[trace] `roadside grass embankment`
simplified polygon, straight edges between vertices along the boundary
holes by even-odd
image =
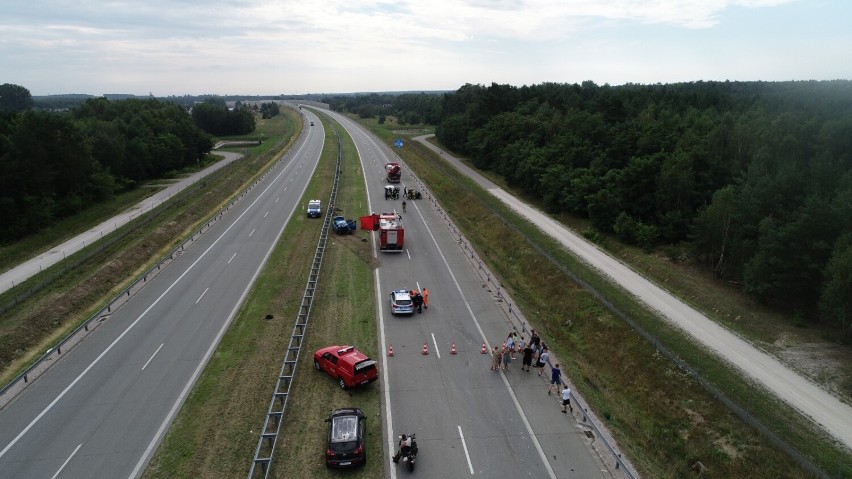
[[[636,303],[630,295],[611,284],[474,183],[455,173],[438,155],[412,140],[396,151],[430,189],[502,283],[516,303],[567,367],[567,376],[614,435],[643,477],[689,477],[698,473],[692,468],[705,468],[700,477],[813,477],[787,454],[769,442],[698,383],[696,378],[659,352],[665,346],[726,395],[749,410],[752,415],[825,470],[848,476],[849,460],[825,436],[795,412],[736,373],[731,368]],[[657,340],[647,341],[598,299],[603,298]],[[363,122],[390,145],[396,135],[378,126],[374,121]],[[575,277],[590,285],[591,290],[580,286]]]
[[[211,478],[247,477],[248,472],[303,294],[319,236],[321,221],[298,214],[292,218],[257,282],[180,412],[145,473],[144,478],[200,477]],[[313,369],[313,351],[323,346],[352,344],[373,358],[379,356],[372,271],[376,267],[368,232],[357,231],[354,235],[329,236],[308,323],[272,464],[271,477],[384,477],[379,383],[343,392],[334,379]],[[325,465],[326,418],[330,410],[341,407],[360,407],[367,415],[367,465],[351,471],[328,470]],[[366,211],[366,196],[361,166],[353,144],[340,126],[342,146],[341,176],[334,213],[355,219]],[[317,171],[310,183],[302,202],[318,197],[325,204],[329,196],[338,152],[337,141],[328,119],[324,118],[326,129],[326,143]]]
[[[99,310],[107,300],[120,292],[232,199],[235,193],[243,190],[276,160],[277,152],[282,151],[296,139],[301,122],[299,114],[286,108],[283,114],[268,120],[258,121],[258,130],[263,131],[268,141],[255,149],[245,149],[248,156],[221,169],[174,197],[167,203],[104,238],[108,246],[92,245],[48,269],[42,274],[54,278],[42,289],[0,315],[0,382],[6,384],[61,338]],[[14,252],[7,255],[4,265],[11,266],[12,257],[29,257],[93,226],[138,201],[137,191],[115,200],[112,212],[105,207],[63,222],[58,226],[26,240],[26,245],[11,245],[5,248]],[[25,289],[42,279],[37,277],[21,285]],[[17,290],[11,290],[0,297],[4,303]],[[69,269],[67,264],[77,264]]]

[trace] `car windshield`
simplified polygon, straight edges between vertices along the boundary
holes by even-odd
[[[360,362],[355,365],[356,372],[360,373],[364,373],[372,369],[375,369],[376,361],[368,359]]]
[[[356,440],[356,436],[358,419],[356,416],[339,416],[332,419],[331,443],[339,443],[348,442]]]

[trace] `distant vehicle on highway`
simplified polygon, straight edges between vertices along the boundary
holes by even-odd
[[[318,218],[322,215],[321,200],[310,200],[308,204],[307,213],[307,218]]]
[[[310,123],[310,126],[314,126],[314,122],[312,120]]]
[[[361,385],[365,385],[378,379],[377,362],[358,350],[353,346],[330,346],[317,350],[314,354],[314,365],[317,370],[325,372],[337,380],[342,389],[351,388]]]
[[[392,315],[403,314],[414,314],[414,304],[411,298],[408,290],[395,290],[390,293],[390,303]]]
[[[345,408],[332,411],[326,421],[329,425],[327,446],[325,455],[327,467],[350,467],[366,463],[367,458],[365,441],[366,427],[366,416],[360,408]]]

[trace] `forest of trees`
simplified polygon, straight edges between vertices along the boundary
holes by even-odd
[[[322,99],[334,109],[367,117],[395,116],[401,123],[436,125],[437,138],[447,147],[470,158],[480,168],[501,174],[511,185],[541,199],[546,208],[586,217],[598,230],[617,235],[624,242],[671,251],[684,250],[719,278],[737,284],[760,300],[804,319],[833,325],[847,342],[852,336],[852,81],[807,82],[704,82],[648,85],[544,84],[520,87],[505,85],[466,85],[451,93],[343,95]],[[0,222],[0,241],[13,241],[147,179],[156,178],[197,162],[211,149],[212,139],[198,127],[212,134],[238,134],[254,131],[254,117],[248,108],[227,109],[222,98],[211,97],[192,106],[192,117],[173,101],[91,98],[65,114],[31,110],[33,102],[26,88],[0,84]]]
[[[704,82],[648,85],[544,84],[520,87],[505,85],[465,85],[453,93],[343,96],[324,99],[332,108],[366,117],[393,115],[406,121],[435,124],[438,139],[450,149],[470,158],[479,168],[500,173],[512,186],[540,199],[549,211],[562,211],[587,218],[597,230],[613,234],[626,243],[673,252],[684,251],[722,280],[734,283],[759,300],[807,321],[821,321],[834,327],[846,341],[852,340],[852,81],[806,82]]]
[[[548,209],[587,217],[597,229],[617,235],[622,241],[647,247],[686,244],[694,257],[720,278],[741,284],[742,289],[765,303],[791,312],[802,319],[832,323],[847,341],[852,338],[852,96],[852,82],[703,82],[661,85],[542,84],[527,87],[467,85],[441,98],[441,117],[436,133],[442,144],[470,158],[480,168],[500,173],[513,186],[541,199]]]
[[[198,127],[215,136],[244,135],[253,132],[256,127],[255,118],[250,108],[239,103],[232,111],[227,107],[223,99],[211,98],[192,107],[192,117]]]
[[[374,93],[365,95],[341,95],[323,98],[323,102],[328,104],[332,110],[349,112],[356,114],[361,118],[379,118],[381,124],[385,117],[392,116],[398,119],[399,124],[438,124],[441,119],[441,97],[433,93],[407,93],[395,94],[389,93],[379,94]]]
[[[112,101],[94,97],[69,112],[54,112],[7,108],[0,108],[0,222],[0,243],[15,241],[49,226],[59,219],[78,213],[92,204],[110,199],[115,193],[132,188],[144,181],[163,177],[188,166],[196,166],[212,148],[212,138],[197,127],[184,109],[176,104],[153,99]]]

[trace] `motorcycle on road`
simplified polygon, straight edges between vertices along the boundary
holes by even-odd
[[[393,458],[393,462],[397,464],[401,461],[408,466],[409,472],[413,472],[415,465],[418,448],[416,441],[415,434],[410,434],[409,436],[411,443],[411,447],[402,447]],[[404,436],[400,436],[401,441]]]

